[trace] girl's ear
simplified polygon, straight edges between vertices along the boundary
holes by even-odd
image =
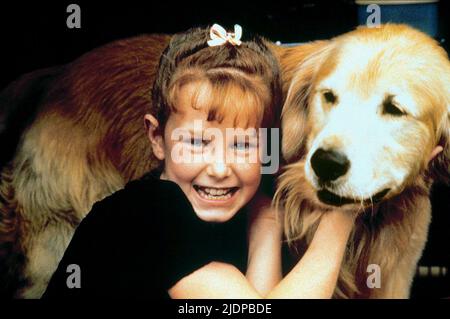
[[[153,115],[147,114],[144,117],[144,122],[148,137],[150,141],[152,148],[153,153],[158,160],[164,160],[165,156],[164,148],[164,141],[162,133],[159,129],[159,122]]]

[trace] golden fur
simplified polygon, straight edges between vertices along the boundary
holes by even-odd
[[[36,115],[33,121],[23,132],[15,154],[9,163],[2,168],[2,177],[0,183],[0,296],[34,298],[41,296],[69,241],[76,226],[89,211],[94,203],[124,186],[127,181],[138,178],[158,164],[151,151],[146,135],[143,118],[151,106],[151,89],[160,56],[171,36],[153,35],[117,41],[88,53],[72,63],[62,67],[57,72],[51,70],[53,79],[34,110]],[[25,79],[18,80],[3,92],[0,100],[16,102],[15,108],[24,107],[18,103],[18,96],[35,95],[33,85],[26,86],[27,90],[18,91],[17,87],[25,87],[22,82],[30,82],[28,74]],[[35,83],[43,77],[30,76]],[[46,70],[37,72],[49,74]]]
[[[33,99],[32,118],[21,132],[12,132],[20,139],[11,157],[2,162],[0,188],[0,295],[31,298],[39,297],[43,292],[77,225],[89,211],[93,203],[121,188],[127,181],[137,178],[158,164],[151,152],[145,133],[143,117],[151,107],[150,92],[161,53],[170,40],[169,36],[151,35],[118,41],[86,54],[70,64],[59,68],[32,73],[14,83],[0,94],[0,103],[10,103],[0,106],[0,125],[15,108],[29,108],[19,97],[33,96],[36,84],[44,79],[48,86],[39,88],[39,99]],[[429,188],[432,180],[422,166],[414,170],[399,194],[372,208],[370,214],[361,214],[352,237],[337,292],[337,296],[358,297],[406,297],[416,263],[425,242],[430,217]],[[307,142],[319,131],[308,114],[311,93],[318,78],[332,73],[340,59],[326,58],[346,39],[353,35],[356,41],[372,41],[376,31],[362,30],[328,41],[322,41],[291,48],[272,47],[280,60],[283,71],[284,92],[287,97],[283,118],[283,153],[290,164],[280,181],[278,198],[285,207],[287,234],[300,251],[310,239],[320,217],[329,207],[318,204],[313,190],[304,173],[305,157],[310,146]],[[409,34],[432,55],[432,71],[428,71],[430,84],[422,98],[433,97],[442,103],[435,107],[443,112],[448,103],[448,61],[443,51],[427,37],[408,28],[391,26],[380,32],[378,41],[390,41],[401,34]],[[379,264],[383,270],[382,289],[370,291],[364,290],[365,266],[368,262]],[[447,134],[447,118],[442,123],[423,122],[432,127],[436,123],[435,138],[426,138],[424,147],[431,147],[440,137],[443,144]],[[433,171],[447,178],[448,148],[445,153],[433,162]],[[376,78],[376,65],[367,77],[359,79],[357,83],[367,83]],[[407,57],[423,53],[412,50],[401,54]],[[447,81],[441,88],[437,83],[439,79]]]
[[[343,150],[352,162],[351,171],[330,186],[339,196],[355,199],[355,204],[345,204],[340,209],[360,211],[351,235],[334,297],[349,298],[407,298],[416,267],[426,241],[431,215],[429,196],[430,186],[437,176],[448,182],[449,144],[450,64],[446,53],[435,41],[422,33],[402,25],[387,25],[376,29],[361,28],[326,42],[321,42],[305,56],[302,51],[296,58],[295,48],[279,53],[281,65],[289,69],[284,80],[289,85],[282,117],[283,140],[282,151],[288,163],[279,181],[274,203],[285,210],[285,227],[287,238],[301,255],[311,240],[321,216],[336,207],[322,203],[316,195],[320,187],[309,163],[312,153],[320,147]],[[399,89],[396,93],[408,115],[396,117],[381,111],[386,92]],[[378,264],[381,270],[381,288],[367,288],[368,264]],[[380,203],[367,203],[381,188],[391,189]],[[337,100],[331,104],[321,97],[323,86],[328,91],[333,90]],[[428,156],[438,144],[445,150],[427,166]]]

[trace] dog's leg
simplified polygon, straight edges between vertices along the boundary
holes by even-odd
[[[389,251],[385,250],[383,253],[386,258],[391,258],[390,262],[381,263],[382,280],[380,289],[373,288],[371,292],[371,298],[409,298],[411,286],[416,272],[418,262],[421,256],[426,243],[429,225],[431,221],[431,205],[428,197],[422,196],[415,198],[415,204],[410,206],[415,210],[406,212],[404,220],[402,222],[403,231],[409,233],[407,240],[407,245],[403,250],[401,246],[395,245],[390,246],[396,251]],[[398,258],[398,262],[393,261]]]
[[[372,293],[370,297],[378,299],[405,299],[409,298],[412,281],[415,270],[416,269],[415,264],[409,264],[406,262],[402,262],[393,270],[386,276],[384,276],[384,279],[381,284],[381,289],[373,288]],[[383,271],[388,272],[386,269]]]
[[[49,226],[42,232],[29,239],[31,240],[30,247],[27,254],[28,261],[25,269],[24,274],[28,281],[29,285],[20,292],[18,297],[25,298],[40,298],[45,291],[49,281],[61,258],[74,232],[74,227],[66,223],[57,223]]]

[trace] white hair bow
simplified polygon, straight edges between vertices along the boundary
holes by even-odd
[[[211,40],[207,41],[208,45],[211,46],[217,46],[222,45],[227,42],[233,45],[235,45],[239,46],[241,43],[240,39],[242,35],[242,27],[239,25],[234,25],[234,33],[226,32],[226,30],[221,26],[217,24],[215,24],[211,27],[210,32],[210,36]]]

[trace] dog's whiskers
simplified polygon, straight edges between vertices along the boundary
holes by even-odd
[[[358,198],[360,203],[359,210],[359,211],[363,211],[364,209],[364,200],[362,195],[360,191],[358,191]]]

